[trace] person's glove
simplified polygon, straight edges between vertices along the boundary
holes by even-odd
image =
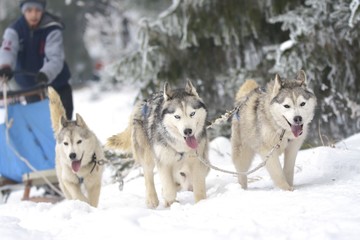
[[[46,84],[48,81],[49,80],[46,74],[42,72],[38,72],[35,78],[36,82],[42,84]]]
[[[13,76],[13,72],[12,69],[8,66],[7,65],[0,68],[0,77],[5,77],[8,79],[6,80],[10,80]]]

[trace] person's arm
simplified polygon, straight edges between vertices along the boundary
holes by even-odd
[[[45,73],[50,83],[51,82],[52,82],[61,71],[63,67],[64,63],[64,58],[65,58],[63,42],[62,32],[59,30],[54,30],[47,36],[45,46],[45,58],[43,67],[38,71]]]
[[[4,66],[8,66],[12,68],[13,69],[15,68],[16,60],[19,49],[19,37],[17,33],[14,29],[10,28],[7,28],[4,33],[3,37],[3,41],[1,45],[0,52],[0,67]]]

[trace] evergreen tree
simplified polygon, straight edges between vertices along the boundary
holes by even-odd
[[[271,19],[270,22],[275,23],[282,22],[282,31],[289,31],[289,46],[277,51],[274,55],[276,60],[273,71],[281,71],[293,73],[300,68],[305,69],[314,87],[318,102],[317,116],[314,121],[312,135],[317,135],[320,129],[323,136],[333,141],[337,141],[360,130],[360,97],[359,93],[360,87],[360,65],[359,61],[360,51],[359,38],[360,16],[359,0],[348,0],[336,1],[327,0],[321,1],[309,0],[303,5],[298,6],[294,9]]]
[[[241,1],[235,0],[215,1],[184,1],[176,0],[168,9],[163,12],[154,20],[144,19],[140,21],[139,40],[139,49],[121,58],[116,66],[117,76],[120,81],[132,79],[141,82],[147,91],[157,91],[164,81],[168,81],[174,84],[183,85],[185,78],[193,79],[204,97],[210,103],[217,103],[213,115],[225,106],[232,106],[232,99],[234,92],[234,85],[239,86],[245,77],[262,77],[266,71],[271,65],[265,67],[263,46],[285,40],[286,35],[280,31],[280,25],[267,23],[266,16],[272,16],[279,9],[272,8],[260,1]],[[288,7],[292,4],[283,4]]]
[[[169,7],[154,18],[144,18],[138,21],[139,34],[137,48],[118,56],[118,61],[112,68],[114,76],[119,82],[132,81],[140,83],[143,97],[162,88],[165,80],[174,85],[183,86],[186,78],[191,78],[210,110],[209,121],[233,107],[233,95],[245,79],[252,78],[264,84],[274,77],[275,72],[292,79],[301,68],[305,70],[319,100],[316,118],[312,123],[309,141],[313,143],[319,143],[318,130],[321,125],[322,133],[329,138],[338,140],[360,129],[359,116],[359,81],[356,77],[359,70],[358,56],[359,46],[357,39],[358,19],[358,0],[348,1],[344,0],[335,2],[330,0],[318,1],[313,0],[301,1],[256,0],[252,1],[240,0],[173,0]],[[226,131],[221,133],[228,136],[229,127],[225,126]]]
[[[160,14],[154,19],[142,19],[139,23],[139,48],[126,55],[122,56],[114,67],[117,81],[126,81],[133,80],[141,83],[144,98],[151,93],[160,90],[166,80],[174,85],[183,86],[186,78],[190,78],[197,87],[199,92],[209,107],[209,119],[213,119],[233,107],[233,97],[240,84],[247,78],[268,79],[274,75],[267,72],[272,67],[272,63],[267,61],[263,47],[286,40],[287,34],[280,30],[280,24],[270,24],[266,19],[293,6],[297,2],[288,3],[284,1],[282,5],[260,1],[232,0],[186,1],[174,0],[171,6]],[[229,126],[225,126],[223,134],[229,136]]]

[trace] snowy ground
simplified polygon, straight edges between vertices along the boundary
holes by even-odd
[[[295,179],[295,192],[284,192],[274,187],[266,171],[262,169],[251,175],[253,182],[249,184],[249,189],[245,191],[240,188],[234,176],[218,172],[212,170],[207,179],[207,199],[195,204],[191,192],[182,192],[178,194],[179,202],[166,209],[162,205],[156,210],[146,209],[144,194],[144,179],[140,177],[125,183],[123,192],[118,190],[118,184],[111,184],[105,178],[100,198],[100,203],[97,209],[79,201],[64,201],[57,204],[25,202],[20,202],[21,192],[13,194],[7,204],[0,206],[0,236],[2,240],[34,239],[38,240],[53,239],[120,239],[124,237],[133,239],[228,239],[360,239],[360,133],[337,144],[335,148],[322,147],[301,151],[297,159]],[[92,97],[95,88],[82,89],[75,92],[76,111],[84,117],[90,127],[99,137],[101,141],[125,128],[136,91],[126,87],[123,92],[99,94],[97,100]],[[211,142],[210,160],[215,165],[233,171],[230,155],[230,144],[228,139],[218,138]],[[162,192],[158,178],[156,178],[158,193]],[[137,175],[137,171],[132,171],[131,176]]]

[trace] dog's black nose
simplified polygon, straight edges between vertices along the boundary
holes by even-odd
[[[76,159],[76,153],[70,153],[69,158],[72,160]]]
[[[302,117],[300,116],[295,116],[293,120],[294,120],[294,123],[300,125],[302,122]]]
[[[187,127],[184,131],[185,136],[190,136],[192,133],[192,129],[188,128]]]

